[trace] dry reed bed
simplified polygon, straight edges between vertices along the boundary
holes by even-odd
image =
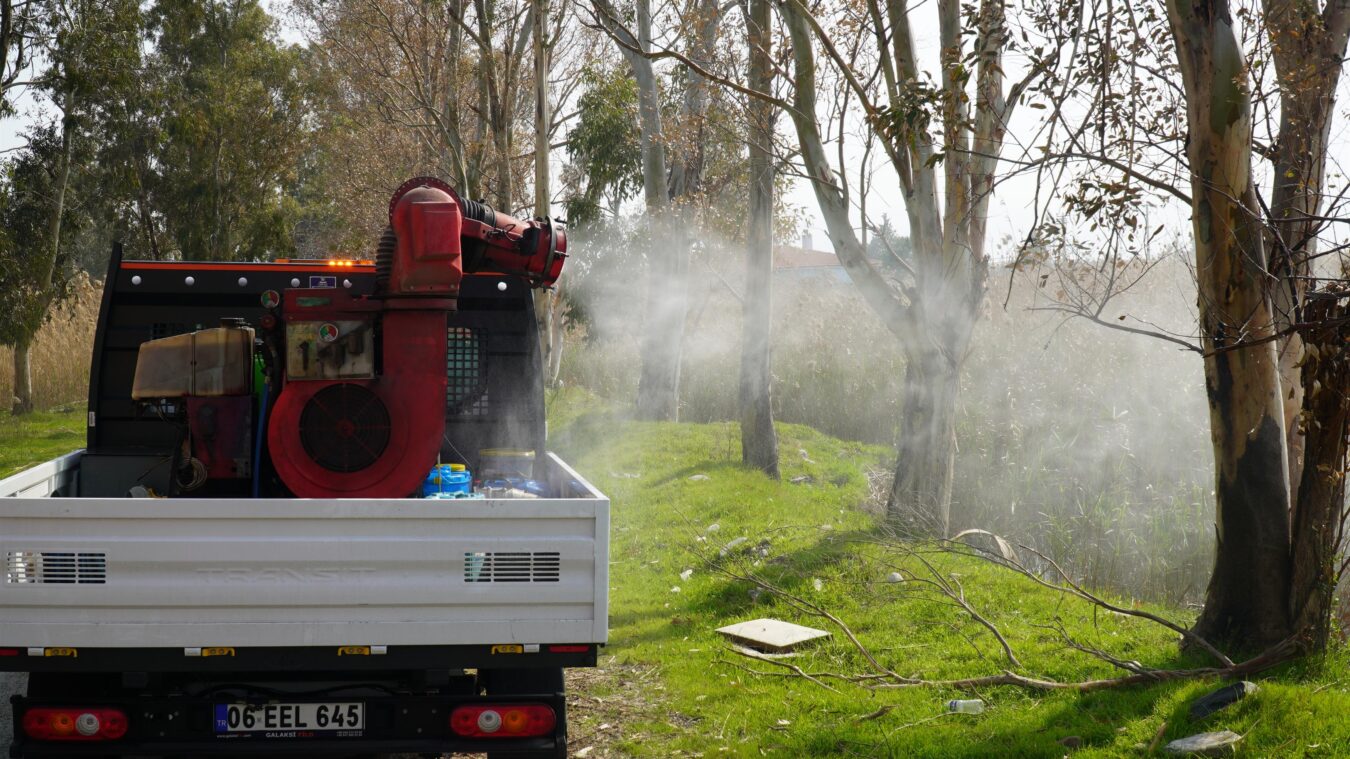
[[[83,402],[86,398],[92,346],[100,302],[101,284],[84,278],[74,284],[71,296],[56,309],[48,322],[39,332],[30,356],[35,408],[45,409],[66,404]],[[7,412],[14,396],[13,350],[8,347],[0,347],[0,398],[5,401],[0,413]]]

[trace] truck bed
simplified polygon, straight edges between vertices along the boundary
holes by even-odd
[[[69,647],[88,660],[89,649],[171,649],[195,657],[198,649],[272,649],[283,647],[373,646],[376,653],[398,646],[497,646],[515,644],[599,644],[607,640],[609,501],[554,455],[546,457],[547,479],[561,498],[464,500],[379,499],[375,500],[86,498],[52,495],[73,492],[81,453],[76,452],[0,481],[0,556],[4,562],[0,598],[0,648],[27,649],[29,657]]]

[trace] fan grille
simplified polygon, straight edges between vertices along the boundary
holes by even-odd
[[[376,394],[363,386],[342,382],[320,390],[307,403],[299,420],[299,435],[305,451],[315,463],[331,471],[344,473],[362,470],[374,464],[386,450],[390,435],[390,417],[384,404]]]
[[[481,416],[486,412],[485,373],[486,353],[482,330],[451,325],[447,332],[447,352],[446,371],[447,375],[446,416]]]

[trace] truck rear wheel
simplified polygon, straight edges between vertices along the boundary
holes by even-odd
[[[563,668],[479,670],[479,685],[487,695],[558,694],[565,693]],[[560,729],[560,745],[554,751],[521,753],[491,752],[487,754],[488,759],[564,759],[568,756],[566,742],[566,707],[556,716]]]
[[[16,728],[13,722],[13,709],[9,698],[14,695],[25,695],[27,688],[28,674],[22,673],[0,672],[0,757],[8,757],[10,745],[13,741]]]

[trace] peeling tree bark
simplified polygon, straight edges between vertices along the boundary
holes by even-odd
[[[1289,486],[1281,386],[1273,337],[1275,323],[1268,289],[1270,281],[1263,238],[1262,219],[1251,175],[1252,120],[1245,62],[1226,0],[1168,0],[1170,26],[1177,48],[1187,99],[1188,159],[1192,174],[1192,206],[1201,329],[1216,469],[1217,554],[1203,612],[1195,627],[1198,635],[1212,641],[1229,641],[1250,649],[1267,646],[1287,637],[1289,626]]]

